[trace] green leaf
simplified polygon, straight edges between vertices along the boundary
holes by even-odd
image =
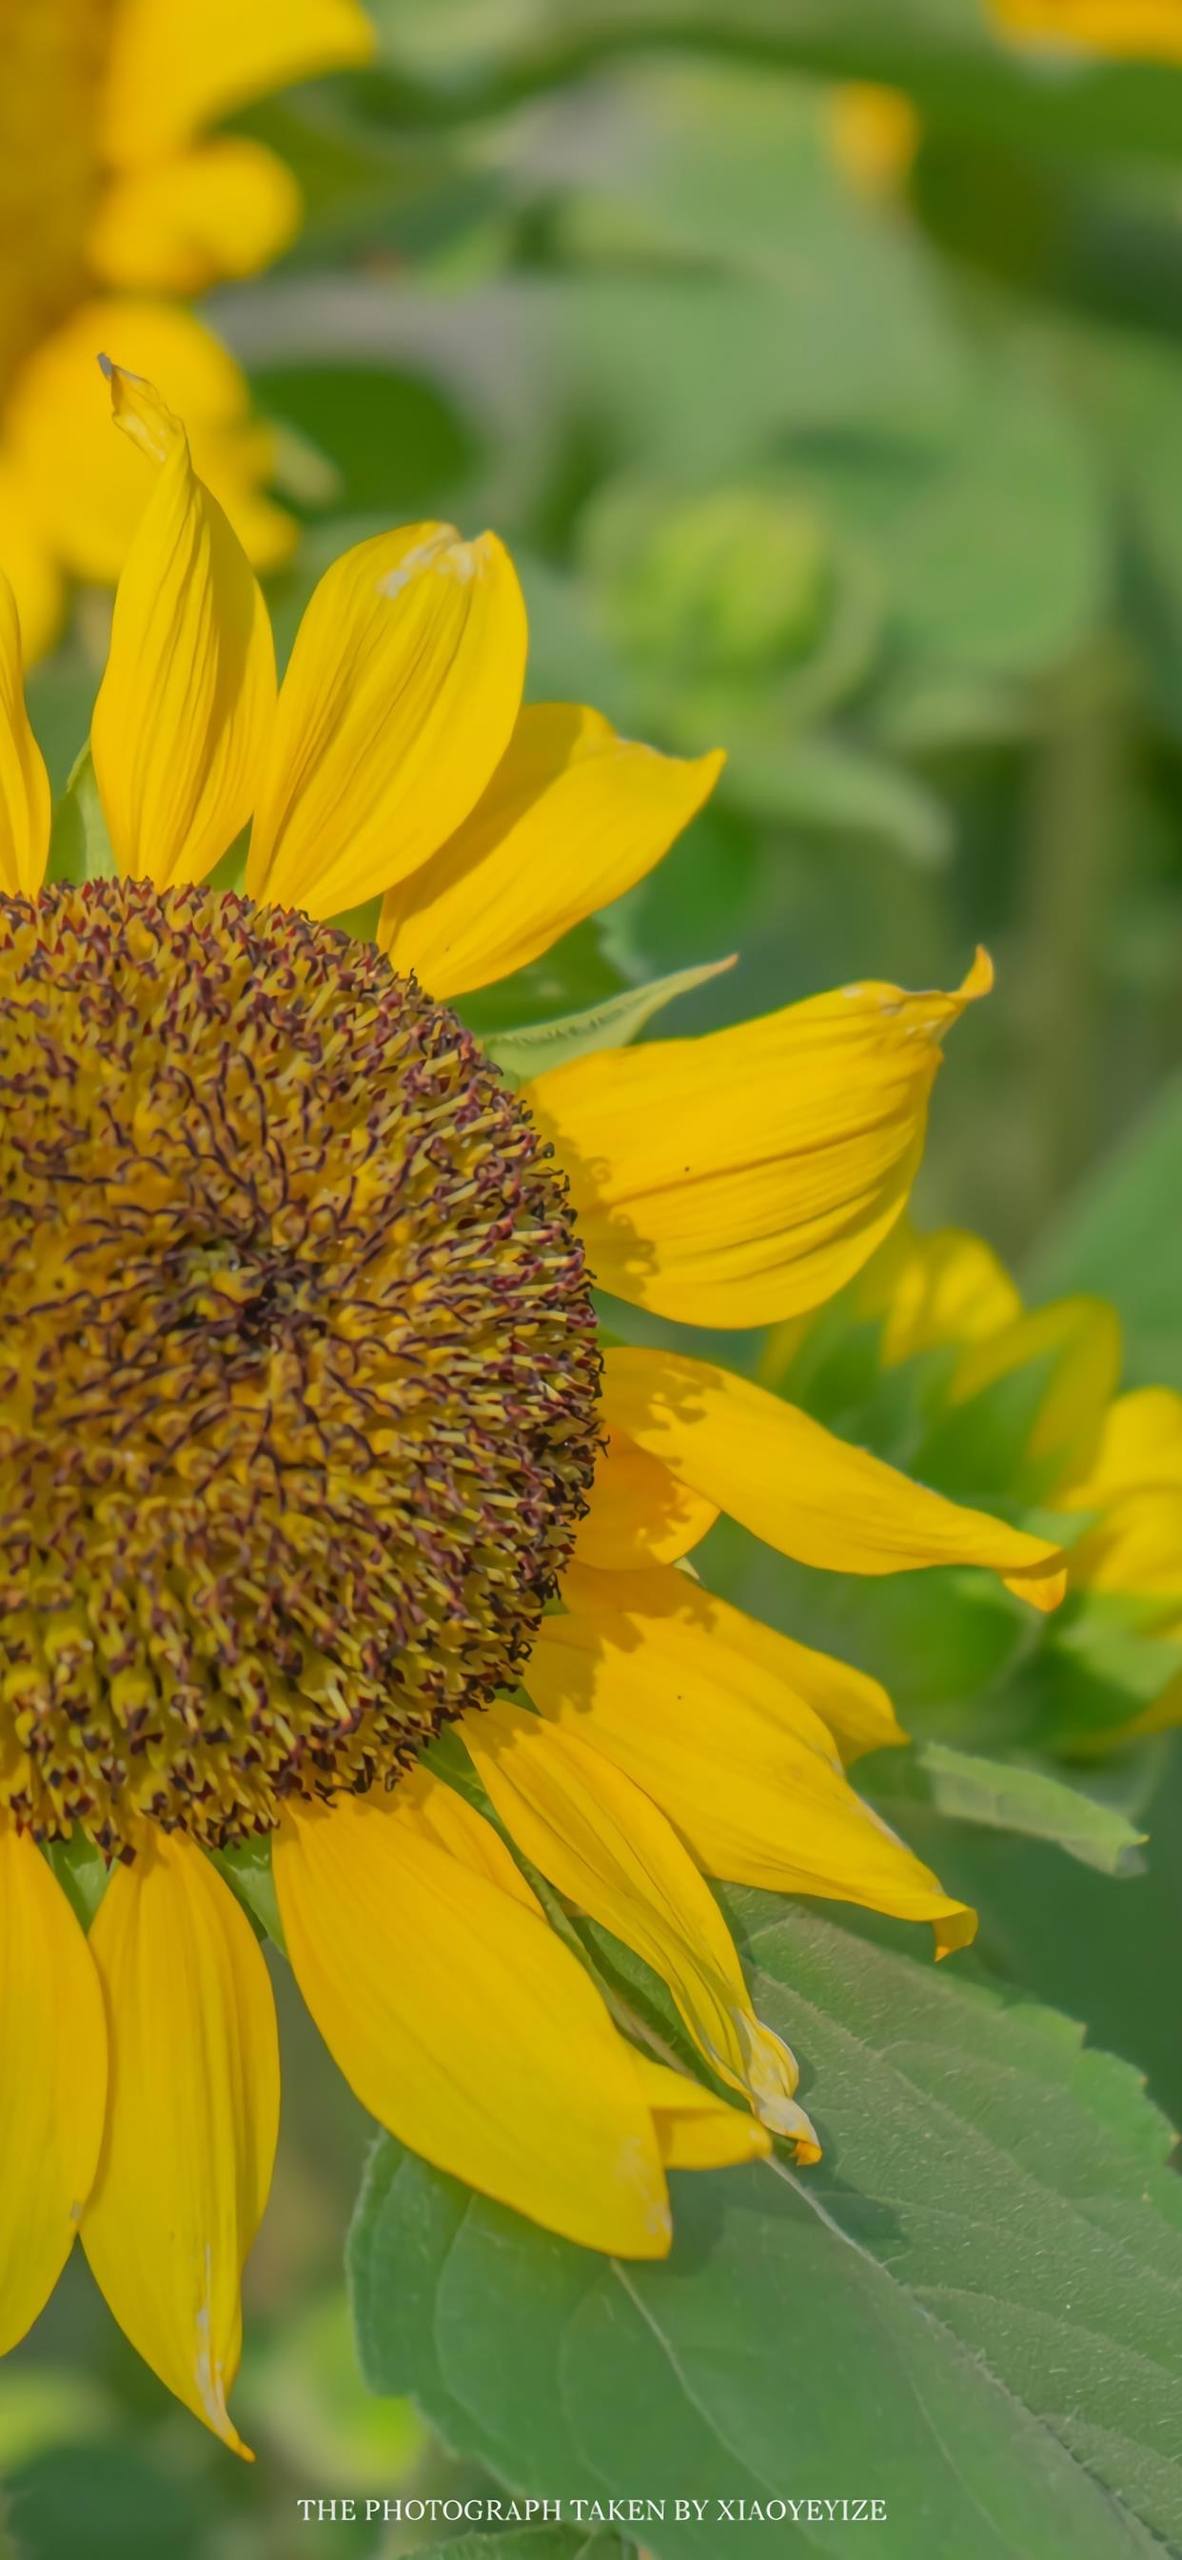
[[[946,2552],[962,2560],[1024,2560],[1069,2549],[1097,2560],[1151,2552],[1151,2534],[1182,2531],[1177,2411],[1182,2365],[1182,2189],[1163,2167],[1169,2136],[1129,2067],[1089,2050],[1071,2023],[984,1984],[963,1961],[936,1971],[872,1934],[747,1893],[727,1902],[743,1923],[758,2008],[808,2059],[807,2101],[828,2148],[820,2169],[799,2175],[783,2165],[675,2180],[676,2248],[666,2264],[610,2262],[543,2234],[382,2141],[374,2153],[351,2239],[351,2275],[362,2362],[375,2389],[414,2394],[450,2442],[533,2494],[604,2496],[625,2481],[668,2503],[642,2534],[659,2559],[746,2549],[750,2527],[678,2519],[674,2497],[761,2499],[863,2490],[887,2501],[874,2546],[889,2560]],[[777,2521],[778,2548],[813,2549],[821,2538]],[[850,2537],[827,2524],[824,2548],[844,2550]]]
[[[76,759],[63,795],[54,812],[49,859],[49,877],[56,881],[78,882],[114,876],[116,865],[99,796],[89,744]]]
[[[483,1044],[501,1071],[514,1080],[523,1080],[597,1050],[622,1046],[636,1036],[655,1015],[680,996],[694,991],[736,965],[733,955],[714,963],[688,968],[623,992],[583,1011],[486,1037]]]
[[[1146,1837],[1114,1806],[1098,1801],[1053,1774],[1023,1763],[991,1760],[930,1740],[911,1749],[879,1755],[865,1773],[867,1792],[889,1808],[892,1800],[921,1804],[948,1818],[1054,1842],[1070,1856],[1111,1876],[1139,1874],[1145,1865],[1142,1852]]]
[[[1028,1277],[1028,1294],[1038,1298],[1081,1289],[1113,1300],[1126,1329],[1127,1384],[1166,1383],[1182,1388],[1182,1205],[1177,1168],[1182,1157],[1182,1081],[1169,1085],[1131,1137],[1106,1161],[1067,1208],[1038,1250]]]

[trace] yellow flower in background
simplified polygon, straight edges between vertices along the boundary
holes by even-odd
[[[0,1900],[0,2261],[3,2346],[21,2337],[50,2291],[76,2233],[125,2333],[182,2402],[240,2451],[226,2402],[239,2359],[241,2270],[265,2202],[276,2135],[279,2075],[268,1973],[226,1869],[266,1842],[286,1949],[311,2014],[362,2103],[431,2162],[586,2247],[650,2258],[671,2243],[666,2171],[753,2159],[776,2133],[816,2158],[792,2052],[755,2014],[709,1877],[823,1896],[932,1924],[939,1953],[971,1937],[974,1918],[857,1797],[844,1763],[903,1736],[877,1682],[748,1618],[677,1567],[724,1510],[773,1547],[823,1567],[876,1576],[955,1560],[989,1566],[1042,1609],[1061,1594],[1058,1549],[908,1481],[715,1360],[599,1344],[590,1283],[677,1322],[740,1327],[807,1309],[847,1281],[901,1214],[944,1034],[990,977],[982,960],[955,996],[855,985],[730,1031],[575,1057],[513,1091],[445,1002],[518,967],[645,874],[704,800],[720,759],[665,759],[573,705],[521,707],[527,632],[517,577],[499,542],[421,523],[361,544],[330,569],[309,605],[281,688],[256,580],[171,414],[146,385],[114,373],[116,412],[155,465],[155,482],[121,580],[91,746],[116,876],[45,886],[49,791],[21,700],[14,610],[0,624],[0,1065],[9,1095],[0,1162],[10,1247],[0,1331]],[[634,2044],[540,1906],[513,1852],[664,1982],[714,2089]],[[110,1876],[87,1937],[44,1850],[74,1834],[106,1854]],[[382,893],[377,949],[323,921]],[[243,896],[209,879],[252,820]]]
[[[200,467],[258,568],[271,568],[287,555],[295,529],[266,494],[276,464],[273,434],[252,415],[246,384],[234,360],[179,299],[265,266],[287,246],[299,225],[300,195],[288,168],[253,139],[210,135],[210,127],[267,91],[335,66],[366,60],[373,48],[372,26],[358,0],[0,0],[4,71],[0,111],[0,556],[18,599],[27,654],[36,658],[57,632],[67,580],[114,582],[141,506],[132,456],[103,451],[93,351],[112,342],[159,381],[186,415]]]
[[[990,0],[994,14],[1002,29],[1019,38],[1069,45],[1103,54],[1182,61],[1182,0]]]
[[[922,123],[917,108],[905,92],[879,83],[847,82],[835,86],[829,98],[829,134],[835,160],[852,187],[871,199],[889,198],[900,193],[912,171],[922,136]]]
[[[1120,1323],[1110,1304],[1081,1294],[1028,1310],[1002,1262],[980,1237],[953,1228],[920,1235],[903,1221],[847,1291],[849,1322],[880,1325],[879,1358],[888,1372],[941,1352],[955,1357],[933,1370],[922,1468],[940,1482],[942,1455],[975,1445],[978,1490],[1048,1510],[1062,1520],[1069,1565],[1068,1604],[1054,1631],[1068,1668],[1073,1658],[1080,1682],[1100,1679],[1106,1639],[1136,1640],[1151,1696],[1138,1712],[1092,1707],[1061,1735],[1074,1751],[1105,1747],[1182,1723],[1182,1396],[1162,1386],[1119,1393],[1123,1351]],[[777,1331],[768,1348],[765,1374],[793,1378],[792,1361],[808,1330],[807,1319]]]

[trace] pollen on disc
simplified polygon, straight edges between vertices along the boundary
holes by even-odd
[[[598,1362],[588,1281],[562,1183],[526,1111],[455,1019],[368,947],[304,918],[210,890],[103,881],[0,902],[0,1800],[40,1837],[82,1826],[108,1852],[133,1855],[146,1823],[180,1827],[212,1846],[273,1826],[283,1801],[391,1783],[445,1721],[512,1683],[570,1548],[594,1467]]]

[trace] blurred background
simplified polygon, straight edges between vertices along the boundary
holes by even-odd
[[[957,1031],[937,1094],[919,1213],[979,1228],[1036,1294],[1067,1284],[1110,1294],[1124,1319],[1129,1380],[1182,1382],[1182,69],[1005,42],[973,0],[493,0],[374,0],[380,62],[273,100],[239,120],[295,168],[308,205],[301,242],[265,279],[214,295],[208,313],[277,424],[304,539],[271,593],[286,638],[318,573],[348,542],[391,521],[431,515],[496,526],[514,548],[532,613],[531,695],[592,700],[625,729],[689,752],[722,743],[730,759],[717,799],[651,880],[471,1014],[481,1024],[524,1022],[737,949],[741,965],[691,994],[661,1030],[699,1030],[862,975],[954,986],[981,938],[997,960],[998,993]],[[367,2400],[354,2372],[339,2255],[368,2133],[278,1976],[288,2051],[280,2177],[248,2281],[248,2344],[236,2412],[259,2461],[240,2468],[170,2403],[121,2341],[79,2265],[0,2381],[0,2454],[12,2551],[114,2560],[270,2560],[323,2547],[396,2551],[427,2537],[301,2524],[294,2500],[444,2475],[408,2410]],[[1054,1924],[1042,1929],[1049,1849],[984,1836],[942,1861],[947,1880],[982,1896],[990,1953],[1140,2064],[1176,2120],[1182,2111],[1175,2032],[1149,2011],[1144,1985],[1177,1952],[1182,1812],[1158,1758],[1133,1790],[1156,1835],[1148,1874],[1125,1883],[1058,1861]],[[33,715],[60,784],[82,738],[102,656],[105,598],[82,594],[65,641],[32,680]],[[790,1599],[750,1587],[736,1558],[731,1585],[791,1624]]]

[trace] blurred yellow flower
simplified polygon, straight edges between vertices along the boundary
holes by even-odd
[[[264,146],[240,136],[209,137],[208,128],[263,93],[321,70],[368,58],[374,35],[360,0],[0,0],[4,71],[0,103],[0,555],[18,600],[26,654],[36,658],[56,634],[68,578],[110,584],[120,568],[140,508],[133,457],[102,451],[96,353],[110,342],[162,382],[187,415],[199,463],[257,566],[272,567],[289,549],[293,527],[265,493],[275,465],[272,436],[251,414],[246,385],[233,359],[180,301],[220,280],[252,273],[280,254],[299,226],[300,196],[291,172]]]
[[[1162,1386],[1119,1393],[1123,1346],[1119,1320],[1110,1304],[1081,1294],[1028,1310],[1002,1262],[979,1236],[951,1228],[920,1235],[903,1221],[846,1293],[851,1325],[868,1320],[880,1326],[879,1359],[888,1371],[942,1350],[957,1356],[933,1372],[926,1402],[928,1465],[939,1483],[942,1453],[977,1448],[976,1486],[993,1499],[1040,1506],[1064,1520],[1069,1570],[1068,1605],[1055,1633],[1087,1678],[1079,1631],[1085,1619],[1098,1658],[1107,1631],[1137,1640],[1146,1666],[1160,1664],[1159,1685],[1140,1712],[1106,1724],[1091,1711],[1062,1734],[1074,1750],[1105,1746],[1182,1722],[1182,1668],[1173,1648],[1182,1647],[1182,1396]],[[800,1323],[778,1331],[769,1350],[767,1374],[787,1374],[806,1327]]]
[[[990,0],[995,16],[1004,30],[1020,38],[1070,45],[1104,54],[1182,61],[1182,0]]]
[[[931,1924],[940,1953],[971,1938],[974,1917],[858,1799],[844,1762],[903,1737],[878,1683],[748,1618],[676,1567],[724,1509],[774,1547],[823,1567],[876,1576],[951,1561],[988,1565],[1042,1609],[1062,1592],[1057,1548],[921,1488],[714,1360],[598,1344],[590,1281],[673,1320],[735,1328],[811,1307],[850,1277],[902,1212],[945,1032],[990,979],[982,958],[956,995],[854,985],[734,1030],[571,1058],[514,1092],[444,1002],[521,965],[652,867],[713,786],[720,759],[665,759],[574,705],[521,706],[527,630],[516,574],[498,540],[422,523],[366,541],[331,568],[308,606],[281,689],[259,588],[172,415],[145,384],[114,374],[115,408],[157,475],[120,582],[91,748],[115,869],[82,885],[45,885],[49,795],[22,703],[11,605],[0,630],[0,1060],[8,1093],[0,1176],[13,1237],[0,1330],[0,2040],[0,2345],[18,2340],[47,2297],[76,2233],[126,2335],[185,2405],[240,2451],[227,2403],[240,2352],[239,2276],[269,2189],[280,2089],[270,1986],[258,1943],[218,1861],[261,1855],[297,1982],[336,2060],[371,2113],[435,2164],[587,2247],[650,2258],[671,2245],[666,2171],[754,2159],[776,2134],[817,2158],[791,2051],[756,2015],[709,1877],[829,1897]],[[569,1905],[615,1934],[663,1981],[714,2088],[641,2051],[542,1910],[514,1851]],[[112,1866],[87,1937],[42,1850],[73,1834]],[[377,949],[321,920],[383,894]],[[209,878],[252,819],[243,896]]]
[[[851,82],[838,85],[831,94],[829,124],[831,145],[839,167],[857,191],[873,199],[897,193],[911,173],[922,134],[921,118],[913,102],[904,92],[882,84]]]

